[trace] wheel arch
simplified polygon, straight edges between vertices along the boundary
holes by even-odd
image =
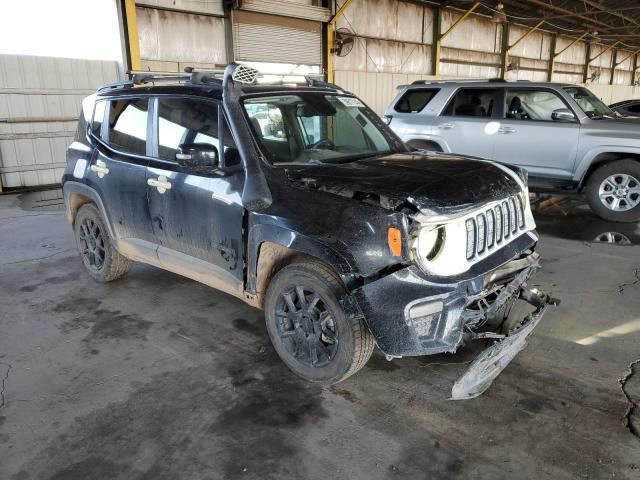
[[[67,221],[72,225],[74,225],[77,214],[79,210],[84,204],[91,203],[95,204],[103,218],[108,230],[108,232],[112,239],[116,238],[114,234],[110,220],[106,213],[104,205],[98,193],[93,188],[78,182],[68,181],[63,184],[63,193],[65,204]]]
[[[577,171],[585,172],[580,175],[579,191],[583,191],[586,186],[590,178],[597,169],[605,165],[616,161],[629,159],[640,162],[640,150],[636,151],[603,151],[590,156],[582,162],[585,165]]]
[[[315,239],[297,233],[282,227],[270,225],[256,225],[251,228],[248,243],[247,281],[246,292],[255,297],[253,304],[259,308],[264,308],[264,295],[273,276],[286,265],[306,259],[320,262],[335,272],[346,285],[351,269],[350,265],[338,252]]]
[[[450,152],[451,150],[448,144],[444,139],[429,135],[407,135],[403,137],[404,144],[405,143],[411,147],[428,150],[432,150],[440,152]],[[436,147],[432,148],[429,147]]]

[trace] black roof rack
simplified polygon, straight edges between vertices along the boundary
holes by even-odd
[[[132,81],[128,80],[124,81],[116,82],[104,85],[98,88],[97,92],[99,93],[114,89],[121,88],[131,87],[134,85]]]
[[[197,70],[192,67],[185,67],[185,73],[144,71],[128,71],[130,80],[118,82],[103,86],[98,89],[99,93],[121,88],[131,88],[137,85],[144,85],[165,82],[182,83],[190,85],[209,85],[222,86],[225,70]],[[280,81],[266,82],[260,84],[298,84],[303,83],[309,86],[342,90],[339,86],[324,81],[322,74],[310,74],[306,75],[289,73],[282,73],[260,72],[248,66],[242,65],[234,70],[234,79],[245,85],[257,85],[258,77],[280,77]],[[300,79],[300,81],[291,81],[291,77]]]

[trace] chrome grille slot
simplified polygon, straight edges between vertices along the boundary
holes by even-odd
[[[487,226],[487,248],[493,247],[495,240],[495,215],[493,210],[487,210],[486,214]]]
[[[483,256],[491,251],[503,241],[508,242],[510,238],[517,236],[519,232],[525,228],[525,204],[523,199],[519,194],[502,201],[493,207],[472,217],[467,219],[465,223],[467,235],[466,250],[466,255],[469,260],[477,256]]]
[[[494,209],[496,217],[496,243],[500,243],[502,240],[503,229],[502,224],[503,216],[502,209],[500,205],[499,205],[494,208]]]

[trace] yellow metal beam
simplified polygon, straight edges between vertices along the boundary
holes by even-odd
[[[139,42],[139,36],[137,26],[137,21],[135,0],[124,0],[125,8],[125,14],[127,30],[127,36],[131,70],[138,71],[142,70],[141,66]]]
[[[618,67],[620,65],[635,55],[639,54],[640,52],[640,50],[637,50],[629,55],[623,59],[619,61],[618,61],[614,64],[614,68]]]
[[[589,59],[589,63],[593,62],[593,61],[601,56],[613,48],[621,42],[617,41],[616,42],[610,45],[605,49],[603,50],[597,55],[596,56]]]
[[[588,32],[585,32],[577,38],[575,39],[563,49],[555,54],[554,57],[556,58],[573,46],[583,39],[588,35]]]
[[[518,39],[511,45],[509,46],[508,51],[510,51],[521,42],[524,40],[531,34],[537,30],[544,24],[545,20],[541,20],[533,27],[526,32]]]
[[[335,80],[335,71],[333,54],[333,50],[335,47],[334,43],[335,29],[335,25],[337,21],[344,13],[347,7],[351,4],[352,0],[345,0],[341,7],[337,10],[336,14],[332,17],[328,23],[327,28],[327,81],[332,84]]]
[[[440,70],[441,44],[443,39],[447,36],[460,24],[482,4],[479,2],[477,2],[469,9],[456,21],[442,34],[438,37],[435,44],[433,60],[434,67],[433,72],[435,76],[440,76]],[[440,20],[438,19],[438,25]]]

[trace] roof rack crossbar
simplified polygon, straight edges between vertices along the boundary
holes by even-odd
[[[225,74],[225,70],[215,69],[198,69],[191,67],[185,67],[185,73],[169,72],[147,71],[129,71],[130,81],[120,82],[102,87],[99,91],[116,88],[131,87],[135,85],[142,85],[159,82],[182,82],[197,85],[210,84],[221,85]],[[255,74],[252,81],[247,84],[255,84],[259,83],[268,84],[289,84],[294,83],[304,84],[311,86],[328,88],[340,90],[339,86],[324,81],[324,74],[320,73],[310,73],[306,74],[273,72],[259,72],[249,67]],[[267,77],[275,77],[279,80],[269,81]],[[263,79],[263,82],[258,82],[258,79]]]

